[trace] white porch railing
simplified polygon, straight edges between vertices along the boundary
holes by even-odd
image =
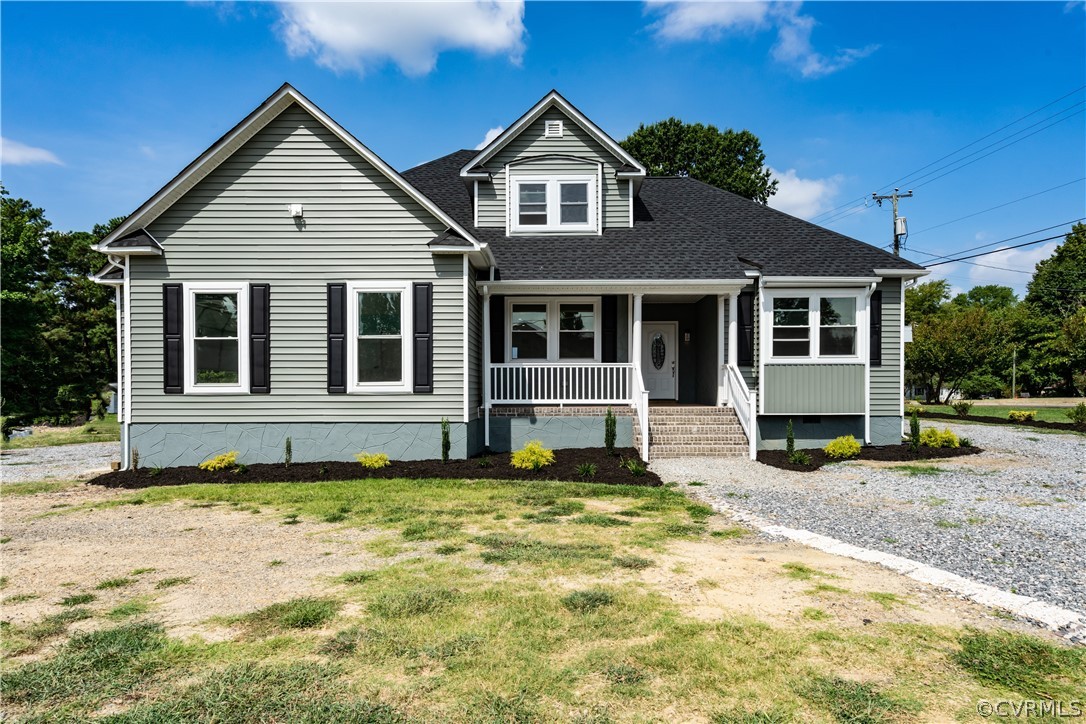
[[[649,462],[650,433],[649,428],[649,394],[645,389],[642,376],[638,370],[633,373],[634,387],[633,403],[637,416],[641,437],[641,457],[643,461]]]
[[[750,460],[755,460],[757,452],[755,414],[757,408],[756,399],[757,393],[749,389],[738,368],[731,365],[725,365],[725,383],[728,405],[734,409],[737,417],[748,439]]]
[[[506,363],[490,365],[490,404],[633,404],[635,374],[632,363]]]

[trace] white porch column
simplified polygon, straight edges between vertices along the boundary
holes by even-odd
[[[717,372],[718,382],[717,407],[729,402],[727,389],[726,364],[727,364],[724,320],[724,309],[728,295],[717,295],[717,321],[716,325],[717,337]]]
[[[483,289],[482,342],[482,370],[483,378],[482,382],[483,392],[484,446],[489,449],[490,441],[489,415],[491,396],[491,370],[490,329],[491,324],[490,311],[490,291],[485,285]]]
[[[738,353],[738,323],[737,318],[738,292],[733,292],[729,295],[728,310],[728,321],[727,332],[728,336],[726,365],[730,367],[737,367]],[[734,401],[728,398],[728,406],[734,407]]]
[[[632,354],[630,362],[634,365],[635,374],[641,374],[642,348],[642,308],[643,294],[637,294],[633,296],[632,335]]]

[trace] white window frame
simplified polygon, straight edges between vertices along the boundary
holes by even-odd
[[[508,195],[510,232],[524,234],[562,232],[595,233],[598,227],[597,176],[592,174],[562,175],[537,175],[517,174],[510,177],[510,189]],[[523,225],[519,223],[519,188],[521,184],[541,184],[546,184],[547,220],[546,225]],[[583,183],[586,187],[588,204],[587,213],[587,222],[583,224],[564,224],[560,222],[561,215],[560,186],[566,183]]]
[[[413,376],[412,357],[413,340],[412,281],[355,281],[347,283],[347,312],[348,316],[347,337],[347,372],[348,376],[347,387],[348,392],[354,394],[407,393],[413,392]],[[402,360],[401,365],[402,379],[398,382],[384,382],[362,383],[357,382],[358,346],[358,292],[397,292],[401,294],[400,312],[401,316],[400,331]]]
[[[863,364],[868,358],[867,352],[869,341],[867,289],[776,289],[764,289],[761,330],[762,357],[769,363],[794,364]],[[808,354],[803,356],[791,356],[775,355],[773,351],[773,305],[776,298],[808,298],[808,329],[810,344]],[[856,304],[856,336],[855,355],[822,355],[820,350],[821,298],[853,298]]]
[[[246,394],[250,393],[249,370],[249,282],[184,282],[183,286],[184,298],[184,394]],[[239,359],[238,382],[233,384],[195,383],[195,294],[236,294],[238,302],[238,351]]]
[[[602,344],[602,321],[600,315],[601,297],[507,297],[505,301],[505,360],[512,364],[550,364],[557,363],[574,365],[579,364],[593,364],[601,362]],[[514,304],[541,304],[547,306],[547,355],[545,359],[514,359],[512,355],[512,309]],[[560,308],[562,304],[592,304],[595,322],[594,339],[594,358],[559,358]]]

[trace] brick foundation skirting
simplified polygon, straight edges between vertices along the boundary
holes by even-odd
[[[593,406],[567,405],[562,407],[552,406],[493,406],[489,413],[493,417],[605,417],[607,410],[607,406]],[[634,416],[635,410],[627,405],[615,405],[610,407],[615,417],[628,416]]]

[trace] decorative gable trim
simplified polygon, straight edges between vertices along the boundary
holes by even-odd
[[[117,252],[110,245],[132,231],[149,225],[199,182],[236,152],[243,145],[292,104],[297,104],[436,218],[473,245],[473,250],[482,252],[492,260],[489,250],[427,197],[417,190],[385,162],[303,95],[286,82],[270,97],[184,169],[93,248],[102,253]]]
[[[645,177],[648,173],[641,164],[623,149],[607,134],[559,94],[556,90],[552,90],[514,123],[462,167],[460,174],[462,178],[488,178],[489,174],[484,165],[495,155],[550,108],[557,107],[607,149],[626,167],[619,174],[626,178]],[[549,122],[544,134],[549,138]]]

